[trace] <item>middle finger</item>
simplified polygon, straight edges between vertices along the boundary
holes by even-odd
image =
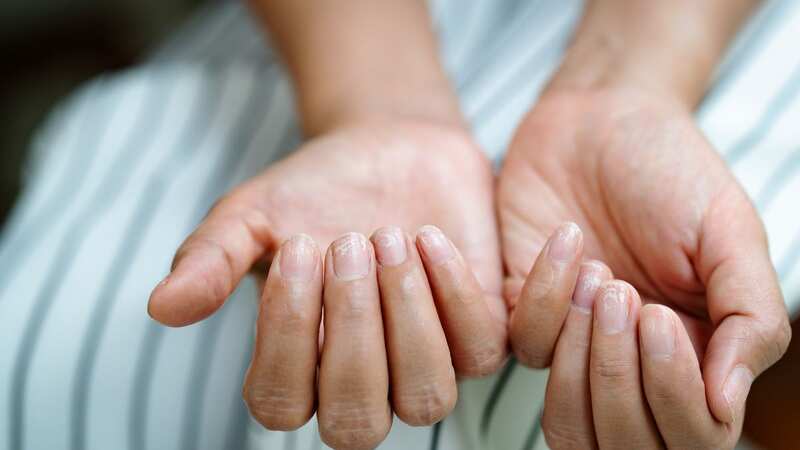
[[[542,426],[546,440],[551,448],[596,448],[595,430],[594,432],[589,381],[589,356],[592,331],[592,305],[597,291],[601,284],[611,278],[611,270],[605,265],[596,260],[582,263],[572,299],[572,305],[556,346],[547,386]]]
[[[391,412],[388,401],[388,372],[373,249],[363,235],[352,233],[333,241],[326,255],[323,302],[325,334],[319,373],[319,396],[318,419],[320,436],[325,443],[334,448],[374,448],[384,439],[391,425]]]

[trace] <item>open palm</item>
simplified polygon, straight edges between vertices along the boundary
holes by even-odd
[[[307,422],[316,411],[320,437],[333,448],[374,448],[388,433],[393,413],[410,425],[431,425],[446,416],[456,404],[456,375],[481,376],[494,372],[507,356],[506,307],[501,295],[502,270],[493,204],[493,179],[489,164],[464,131],[438,125],[400,120],[349,125],[311,140],[286,159],[271,166],[224,197],[177,251],[171,274],[152,291],[149,314],[166,325],[181,326],[200,321],[217,310],[249,270],[264,277],[253,358],[244,383],[243,395],[253,417],[268,429],[293,430]]]
[[[309,234],[323,249],[345,232],[370,233],[380,226],[395,225],[412,233],[424,224],[434,224],[442,229],[463,255],[487,293],[493,294],[492,311],[502,318],[506,309],[500,298],[501,284],[500,254],[493,209],[492,178],[489,164],[465,132],[437,125],[392,121],[342,129],[309,141],[287,158],[270,166],[262,173],[236,188],[218,202],[207,218],[178,251],[171,281],[178,271],[189,275],[180,295],[194,300],[183,302],[190,311],[171,309],[158,318],[170,322],[169,314],[175,314],[175,325],[195,322],[213,312],[254,264],[269,260],[283,241],[298,233]]]
[[[710,408],[721,421],[731,415],[720,388],[735,364],[741,361],[759,361],[752,370],[757,373],[779,358],[789,337],[781,295],[768,254],[764,229],[748,198],[720,158],[697,129],[689,110],[679,105],[631,90],[547,94],[524,120],[515,137],[501,172],[497,197],[504,259],[507,268],[506,295],[514,301],[534,261],[555,228],[564,221],[575,221],[583,231],[583,255],[606,262],[616,277],[630,282],[642,295],[644,301],[665,304],[679,315],[693,343],[707,385]],[[549,356],[541,359],[535,365],[549,365]],[[527,344],[511,342],[516,348]]]

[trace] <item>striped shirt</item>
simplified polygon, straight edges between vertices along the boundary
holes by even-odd
[[[199,325],[173,330],[156,325],[144,313],[149,290],[166,272],[174,250],[219,196],[299,144],[300,137],[288,79],[242,5],[213,3],[186,24],[140,68],[92,80],[55,109],[36,136],[26,174],[27,185],[0,238],[0,449],[184,449],[253,448],[322,449],[313,421],[294,433],[267,432],[249,418],[239,393],[252,348],[253,321],[257,291],[251,279],[243,283],[221,311]],[[738,36],[697,114],[698,123],[724,157],[755,202],[769,232],[771,251],[790,310],[796,313],[800,296],[800,216],[793,208],[800,193],[800,142],[795,124],[800,122],[800,54],[795,47],[800,21],[800,4],[789,0],[767,1]],[[503,2],[430,1],[439,36],[442,55],[477,139],[493,160],[499,162],[517,124],[558,64],[583,4],[578,0],[511,0]],[[528,370],[511,363],[493,378],[461,382],[457,411],[436,426],[411,428],[396,420],[382,448],[509,449],[545,448],[538,421],[548,372]]]

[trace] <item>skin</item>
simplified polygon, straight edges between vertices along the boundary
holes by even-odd
[[[644,6],[643,1],[591,1],[563,64],[536,105],[519,126],[500,174],[497,197],[504,259],[507,269],[505,294],[514,305],[508,332],[514,352],[524,365],[551,368],[543,420],[544,434],[551,448],[732,448],[740,435],[746,396],[753,378],[782,357],[791,335],[778,282],[770,261],[764,228],[745,193],[694,123],[691,110],[699,100],[724,45],[754,2],[686,2]],[[548,237],[564,220],[575,221],[583,233],[570,233],[572,258],[550,259]],[[608,334],[598,325],[609,312],[604,293],[623,291],[627,312],[622,330]],[[609,268],[588,285],[600,286],[594,296],[577,295],[566,286],[583,286],[578,262],[587,258],[602,260]],[[698,33],[687,46],[686,32]],[[582,394],[580,402],[564,392]],[[538,255],[533,271],[528,265]]]
[[[373,448],[385,435],[389,424],[387,363],[391,370],[393,408],[400,418],[413,425],[430,425],[451,411],[456,398],[454,373],[465,376],[480,376],[495,372],[507,356],[506,309],[500,296],[499,252],[491,206],[489,169],[470,146],[458,150],[477,157],[457,177],[446,155],[438,162],[431,159],[429,149],[454,148],[467,142],[432,127],[399,127],[395,122],[382,140],[375,125],[367,132],[355,127],[317,138],[223,198],[178,250],[171,274],[152,292],[148,313],[164,324],[181,327],[213,314],[255,263],[274,255],[264,287],[255,356],[244,387],[244,396],[253,416],[269,429],[290,430],[303,425],[312,416],[314,401],[318,401],[320,432],[324,441],[333,448]],[[328,259],[319,262],[312,286],[282,280],[279,262],[285,247],[294,240],[293,233],[306,232],[321,255],[338,236],[351,230],[369,232],[384,223],[397,223],[402,230],[417,230],[426,223],[437,223],[448,235],[444,238],[456,256],[444,262],[431,262],[423,250],[420,232],[416,234],[417,247],[408,246],[409,262],[397,268],[373,264],[367,281],[340,283],[330,273]],[[359,397],[366,388],[372,399],[381,398],[387,409],[369,408],[369,414],[382,416],[361,424],[349,432],[324,412],[341,408],[359,415],[360,408],[335,405],[350,397]],[[407,333],[436,344],[424,358],[436,364],[424,368],[408,361],[411,357],[398,344]],[[321,307],[325,306],[325,314],[318,389],[314,389]],[[452,202],[439,183],[464,193],[463,202]],[[355,353],[354,337],[376,344]],[[415,308],[393,305],[410,297],[418,303]],[[420,316],[427,317],[419,331],[409,328]],[[354,209],[331,209],[329,205],[359,205]],[[354,429],[361,429],[366,437],[354,438]],[[389,338],[384,346],[381,321]],[[331,368],[352,367],[343,374]],[[353,375],[351,383],[339,382]],[[468,308],[453,308],[461,302]],[[424,204],[415,200],[425,196]]]
[[[495,372],[507,358],[507,309],[502,297],[502,270],[493,201],[493,177],[489,163],[471,139],[440,65],[424,2],[391,1],[378,8],[373,1],[349,2],[345,14],[340,4],[292,1],[254,2],[291,72],[307,142],[285,159],[274,164],[221,199],[177,251],[171,272],[153,291],[147,308],[152,317],[169,326],[185,326],[214,314],[250,270],[265,278],[253,357],[242,392],[252,416],[269,430],[292,430],[304,425],[316,411],[321,439],[332,448],[375,448],[388,433],[393,413],[410,425],[431,425],[446,416],[457,402],[456,376],[483,376]],[[366,40],[348,30],[360,23],[374,39]],[[401,41],[405,50],[389,56],[383,49]],[[326,48],[340,48],[334,61]]]
[[[518,129],[495,187],[491,169],[470,137],[439,61],[424,2],[356,0],[347,4],[266,0],[253,2],[291,74],[307,142],[301,148],[225,196],[177,252],[171,274],[153,291],[148,309],[153,318],[171,326],[189,325],[214,313],[247,272],[271,262],[264,284],[254,356],[244,384],[244,398],[253,416],[268,429],[291,430],[303,425],[316,410],[322,439],[333,448],[373,448],[388,434],[392,412],[411,425],[430,425],[447,415],[456,401],[455,375],[478,376],[493,372],[504,362],[509,344],[523,365],[551,368],[542,428],[552,448],[731,447],[739,437],[746,394],[752,379],[781,356],[789,339],[788,323],[760,221],[741,188],[696,127],[691,115],[727,42],[755,2],[748,0],[684,0],[654,5],[636,0],[591,0],[561,69]]]

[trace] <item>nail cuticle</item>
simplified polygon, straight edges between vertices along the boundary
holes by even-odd
[[[334,274],[340,279],[346,281],[360,279],[366,277],[371,268],[371,260],[365,236],[355,233],[351,233],[341,237],[334,242],[331,247]]]

